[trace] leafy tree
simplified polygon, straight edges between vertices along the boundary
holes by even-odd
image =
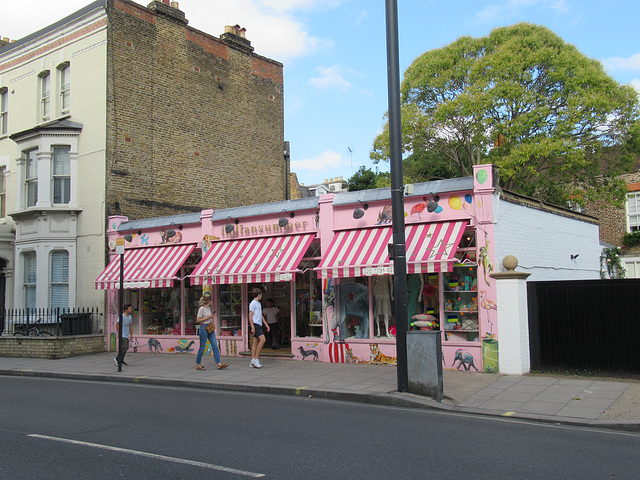
[[[607,75],[598,61],[588,58],[545,27],[524,23],[498,28],[483,38],[463,37],[440,49],[428,51],[416,59],[407,70],[401,87],[403,150],[411,153],[409,164],[414,172],[440,170],[449,176],[471,176],[474,163],[493,163],[499,166],[502,187],[557,203],[588,196],[593,200],[621,201],[624,197],[624,184],[614,177],[629,170],[633,161],[632,150],[638,148],[638,94],[629,86],[622,86]],[[376,162],[389,160],[388,121],[384,131],[376,139],[370,156]],[[603,151],[614,147],[616,154],[603,156]]]
[[[357,172],[347,180],[347,187],[348,191],[356,191],[377,188],[381,188],[390,186],[390,174],[387,172],[375,172],[361,165]]]

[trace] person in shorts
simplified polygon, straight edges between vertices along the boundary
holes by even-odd
[[[249,313],[251,333],[254,337],[252,348],[252,358],[250,363],[250,367],[257,368],[262,368],[263,365],[260,363],[259,358],[260,353],[265,343],[266,339],[263,328],[269,331],[269,326],[264,319],[262,311],[262,307],[260,301],[262,297],[262,290],[255,288],[252,291],[253,299],[249,307]]]

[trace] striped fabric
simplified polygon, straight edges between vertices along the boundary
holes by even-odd
[[[236,240],[213,243],[206,255],[190,277],[192,285],[274,282],[291,280],[301,260],[316,234],[301,234]]]
[[[171,286],[177,272],[195,248],[195,244],[185,244],[162,247],[154,247],[131,249],[125,251],[124,258],[124,288],[165,288]],[[116,289],[120,287],[120,255],[116,255],[95,282],[96,289]]]
[[[377,228],[343,231],[337,233],[317,269],[321,272],[322,278],[336,278],[393,274],[393,264],[388,257],[388,246],[393,240],[392,226]],[[407,225],[405,230],[407,273],[422,273],[452,270],[454,256],[465,229],[466,221]]]

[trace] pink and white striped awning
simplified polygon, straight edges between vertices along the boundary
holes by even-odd
[[[337,278],[393,274],[393,262],[389,260],[388,246],[393,240],[392,227],[379,227],[377,228],[343,231],[337,232],[331,244],[316,270],[320,271],[323,278]],[[466,221],[449,222],[409,225],[405,227],[407,273],[421,273],[445,271],[451,271],[453,267],[454,257],[466,225]]]
[[[177,271],[178,271],[195,248],[194,244],[178,245],[132,249],[126,250],[124,254],[124,288],[160,288],[171,287]],[[96,289],[116,289],[120,287],[120,255],[116,255],[95,282]]]
[[[213,243],[210,249],[190,277],[193,285],[288,281],[292,279],[301,260],[316,234],[301,234],[236,240]]]

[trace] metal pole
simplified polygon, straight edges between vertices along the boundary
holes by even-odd
[[[124,253],[120,255],[120,278],[119,301],[119,306],[118,304],[119,312],[118,345],[117,351],[118,367],[118,372],[122,372],[122,359],[119,354],[122,347],[123,320],[123,312],[124,290]]]
[[[401,132],[400,88],[398,34],[397,0],[386,0],[386,20],[389,120],[390,161],[392,210],[394,273],[394,284],[396,331],[397,371],[398,392],[408,392],[408,379],[406,333],[408,329],[407,308],[407,281],[405,236]]]

